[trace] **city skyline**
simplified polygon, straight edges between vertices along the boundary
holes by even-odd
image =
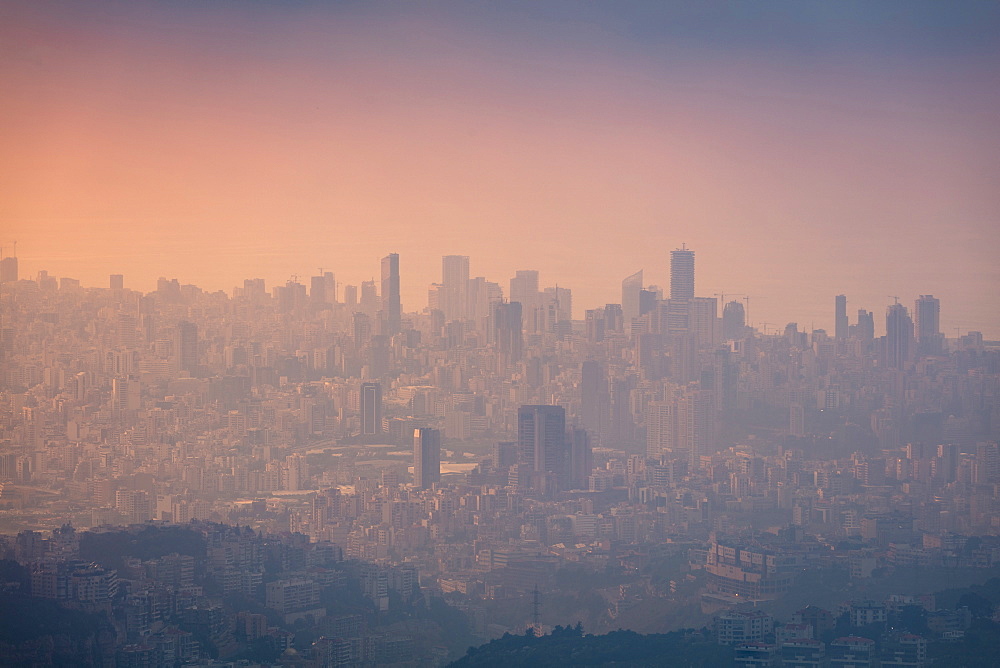
[[[456,666],[520,664],[901,666],[985,665],[1000,649],[1000,2],[926,0],[738,2],[727,0],[334,1],[320,0],[0,0],[0,125],[4,130],[0,210],[0,614],[0,665]]]
[[[356,307],[359,316],[375,317],[374,309],[385,311],[390,333],[398,332],[400,316],[406,313],[416,313],[435,308],[428,296],[424,298],[424,307],[407,310],[398,303],[402,285],[405,281],[400,274],[398,253],[391,253],[378,260],[381,271],[380,289],[374,280],[361,282],[360,287],[339,278],[329,270],[312,277],[295,275],[282,282],[272,283],[258,277],[233,280],[233,287],[221,291],[231,296],[246,287],[239,287],[238,282],[252,283],[256,288],[271,291],[296,284],[304,292],[309,287],[309,298],[314,302],[326,300]],[[933,303],[933,317],[924,319],[933,323],[927,331],[936,333],[943,340],[960,338],[964,333],[979,332],[987,340],[998,338],[977,329],[947,326],[955,320],[947,317],[948,304],[945,305],[945,324],[941,324],[941,298],[919,291],[913,294],[887,296],[882,310],[867,304],[859,304],[846,294],[816,296],[818,321],[804,322],[791,319],[768,321],[758,318],[745,320],[745,325],[763,334],[779,334],[786,325],[795,324],[804,332],[824,330],[829,336],[839,338],[838,320],[842,317],[845,336],[848,321],[852,329],[857,323],[858,311],[864,311],[867,316],[874,316],[875,335],[886,334],[887,317],[901,306],[905,308],[912,325],[918,320],[919,309]],[[744,317],[744,303],[748,312],[757,304],[750,294],[730,292],[702,296],[694,286],[695,266],[701,261],[695,250],[685,247],[671,251],[671,259],[682,258],[682,268],[673,273],[683,285],[679,293],[692,294],[707,308],[715,301],[715,316],[724,331],[725,307],[735,301]],[[492,277],[469,278],[468,268],[471,260],[468,256],[443,256],[444,272],[452,271],[467,284],[462,288],[447,288],[445,283],[431,282],[429,290],[441,289],[439,306],[447,319],[473,319],[465,310],[452,312],[456,303],[471,299],[471,288],[475,280],[488,280]],[[638,292],[647,292],[646,287],[656,288],[667,299],[675,290],[669,267],[665,284],[636,287],[641,283],[644,269],[624,278],[618,295],[619,301],[594,306],[599,309],[609,305],[624,306],[619,302],[638,298]],[[540,289],[544,282],[539,280],[540,271],[518,269],[510,279],[510,290],[501,289],[505,302],[524,303],[523,297],[511,296],[526,279],[540,299],[546,294]],[[105,274],[105,285],[80,285],[85,288],[100,288],[110,285],[114,289],[134,289],[124,274]],[[57,279],[62,277],[43,268],[34,276],[27,276],[18,268],[13,271],[21,280],[34,280],[38,276]],[[922,345],[922,352],[937,351],[940,344],[931,342],[919,343],[920,329],[913,333],[915,346]],[[588,308],[578,308],[573,311],[573,321],[583,322]],[[383,300],[386,288],[390,290],[391,309],[386,309]],[[160,276],[158,282],[166,281],[187,284],[182,279]],[[449,268],[449,262],[461,260],[461,267]],[[327,281],[334,282],[335,288],[331,293],[326,286]],[[557,289],[572,291],[574,286],[564,286]],[[154,289],[137,291],[148,294],[156,290]],[[360,289],[362,297],[359,303],[356,297]],[[364,326],[371,329],[372,322],[366,322]],[[368,293],[366,306],[365,295],[366,288]],[[77,277],[65,277],[77,281]],[[832,297],[835,304],[828,303]],[[636,295],[625,294],[633,291]]]
[[[573,288],[578,311],[618,302],[620,280],[642,268],[648,284],[668,284],[668,253],[682,242],[699,251],[699,291],[705,296],[736,291],[751,294],[750,322],[795,321],[830,329],[828,295],[847,294],[850,305],[880,313],[894,295],[932,294],[943,302],[941,331],[974,330],[999,338],[996,251],[998,241],[997,89],[1000,9],[980,3],[892,3],[747,9],[630,3],[584,8],[556,3],[492,11],[470,4],[332,7],[306,2],[294,5],[234,6],[73,3],[7,5],[1,33],[7,46],[0,73],[9,101],[0,118],[12,130],[1,175],[10,188],[0,207],[0,243],[8,253],[17,240],[22,276],[44,269],[102,286],[108,270],[125,275],[130,287],[152,291],[159,275],[226,292],[244,277],[262,277],[271,285],[324,268],[356,285],[380,275],[375,260],[390,250],[404,258],[401,295],[404,310],[421,308],[429,284],[440,279],[436,256],[457,252],[472,258],[471,274],[503,281],[519,269],[539,269],[543,283]]]

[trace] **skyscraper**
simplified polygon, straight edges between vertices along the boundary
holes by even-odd
[[[931,295],[921,295],[915,302],[915,323],[918,352],[922,355],[940,355],[943,351],[943,337],[940,331],[940,301]]]
[[[722,317],[722,338],[727,341],[741,339],[745,333],[745,310],[743,304],[737,300],[732,300],[724,305]]]
[[[849,333],[849,323],[847,313],[847,300],[845,295],[837,295],[835,298],[835,340],[847,340]]]
[[[361,285],[360,302],[360,310],[372,318],[376,318],[379,308],[379,297],[375,281],[363,281]]]
[[[697,385],[690,385],[679,393],[676,401],[677,429],[677,449],[686,453],[690,460],[692,469],[700,468],[701,456],[714,454],[715,447],[714,397],[712,391],[699,389]]]
[[[676,402],[671,398],[667,401],[661,401],[649,402],[647,407],[646,422],[647,432],[646,455],[648,459],[657,460],[671,456],[676,446],[677,430]]]
[[[448,255],[443,257],[442,266],[442,295],[441,306],[447,320],[464,320],[467,316],[468,304],[469,256]]]
[[[505,369],[522,359],[523,347],[522,305],[516,302],[501,302],[496,305],[494,311],[493,333],[499,356],[499,364]]]
[[[870,343],[874,340],[874,313],[863,309],[858,309],[858,319],[856,329],[856,335],[859,340]]]
[[[671,252],[671,276],[670,299],[693,299],[695,294],[695,252],[683,246]]]
[[[380,383],[375,382],[361,383],[360,395],[361,435],[376,435],[382,433],[382,395]]]
[[[199,361],[198,340],[198,329],[196,324],[188,321],[181,321],[177,323],[176,336],[176,354],[178,370],[193,374],[197,369]]]
[[[622,294],[621,302],[623,314],[626,325],[630,324],[632,320],[640,315],[640,294],[643,288],[643,269],[624,279],[621,286]]]
[[[441,435],[439,430],[431,428],[416,428],[414,432],[413,448],[414,462],[414,484],[419,489],[428,489],[435,483],[440,481],[440,467]]]
[[[540,330],[540,326],[538,314],[539,298],[539,275],[537,270],[518,270],[509,283],[509,301],[520,303],[522,311],[522,326],[527,333],[534,333]]]
[[[386,335],[392,336],[400,331],[401,316],[399,258],[398,254],[392,253],[381,259],[382,301],[382,308],[385,318]]]
[[[0,259],[0,283],[17,282],[19,277],[18,274],[18,259],[14,256],[13,256]]]
[[[311,277],[309,297],[311,305],[314,309],[321,310],[327,305],[326,290],[326,280],[324,276],[320,275]]]
[[[888,306],[886,318],[885,357],[886,367],[896,369],[903,369],[910,359],[912,352],[913,330],[913,323],[906,309],[903,305],[896,303]]]
[[[581,363],[581,392],[580,419],[583,427],[595,435],[600,435],[602,431],[602,424],[607,421],[608,402],[607,395],[607,381],[604,370],[600,362],[595,360],[587,360]]]
[[[545,493],[551,493],[558,480],[566,477],[566,442],[565,411],[563,407],[552,405],[526,405],[520,407],[518,413],[518,461],[523,469],[531,473],[531,489]]]

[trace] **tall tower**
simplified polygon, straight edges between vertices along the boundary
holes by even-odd
[[[446,320],[464,320],[467,316],[468,305],[469,257],[456,255],[443,256],[442,267],[442,283],[443,297],[441,304]]]
[[[522,306],[519,302],[502,302],[497,304],[494,310],[494,337],[500,357],[500,364],[505,368],[520,361],[523,353],[523,339]]]
[[[847,339],[849,334],[849,323],[847,313],[847,300],[845,295],[837,295],[835,298],[835,339],[839,341]]]
[[[322,275],[312,276],[310,280],[310,286],[309,297],[310,303],[314,309],[321,310],[327,305],[326,287],[327,287],[326,278]]]
[[[725,341],[742,339],[745,333],[745,311],[744,306],[739,300],[732,300],[724,305],[722,317],[722,337]]]
[[[183,371],[187,371],[192,374],[196,371],[199,362],[198,341],[198,329],[196,324],[188,321],[181,321],[177,323],[176,338],[176,353],[178,366],[178,370]]]
[[[874,340],[874,313],[863,309],[858,309],[858,320],[856,330],[856,335],[858,339],[864,342],[869,343]]]
[[[627,327],[631,325],[632,320],[640,315],[640,295],[643,289],[643,269],[629,276],[622,281],[621,287],[622,291],[621,303],[625,323]]]
[[[379,297],[375,281],[363,281],[361,285],[360,302],[360,310],[371,318],[376,318],[379,308]]]
[[[526,332],[533,333],[539,331],[538,307],[540,302],[539,295],[539,273],[535,270],[518,270],[509,283],[510,288],[509,295],[510,301],[520,303],[522,311],[522,324]]]
[[[906,309],[903,305],[896,303],[888,307],[886,317],[886,329],[885,346],[886,364],[888,368],[903,369],[911,357],[913,336],[913,323]]]
[[[382,301],[382,309],[385,315],[386,334],[392,336],[400,331],[401,319],[400,285],[399,264],[399,256],[394,252],[381,259]]]
[[[441,435],[439,430],[431,428],[416,428],[414,432],[413,450],[414,460],[414,483],[418,489],[428,489],[435,483],[440,481],[440,467]]]
[[[532,474],[532,488],[543,493],[553,492],[553,484],[566,477],[566,442],[565,411],[562,406],[548,405],[526,405],[520,407],[518,413],[518,454],[519,464]]]
[[[670,299],[693,299],[695,294],[695,253],[683,244],[681,249],[677,249],[671,252],[671,276]]]
[[[382,395],[380,383],[375,382],[361,383],[360,395],[361,435],[376,435],[382,433]]]
[[[584,428],[596,436],[602,434],[602,424],[607,422],[608,399],[607,394],[607,381],[604,370],[600,362],[595,360],[587,360],[581,363],[581,392],[580,419]]]
[[[931,295],[921,295],[916,301],[915,305],[916,331],[918,350],[921,355],[940,355],[943,351],[943,338],[940,331],[940,301]]]
[[[699,389],[695,384],[681,391],[676,401],[677,439],[678,450],[685,451],[690,460],[692,470],[700,467],[701,456],[714,454],[715,448],[714,398],[712,391]]]
[[[18,282],[18,260],[16,256],[11,256],[0,259],[0,283],[14,282]]]
[[[647,447],[646,454],[648,459],[659,460],[675,453],[677,434],[677,410],[676,403],[671,396],[670,400],[650,402],[647,407],[646,423],[647,427]]]

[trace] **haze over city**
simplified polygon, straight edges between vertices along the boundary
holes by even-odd
[[[513,665],[853,668],[992,666],[1000,650],[1000,121],[1000,4],[964,2],[192,2],[0,2],[0,621],[0,666],[415,668]]]
[[[1000,166],[997,7],[989,3],[799,3],[766,7],[704,3],[512,3],[500,8],[478,3],[54,3],[4,3],[0,75],[6,95],[0,118],[6,128],[0,242],[8,251],[17,240],[23,271],[43,269],[101,286],[108,266],[129,276],[131,287],[150,291],[160,275],[227,292],[244,277],[264,277],[271,285],[324,268],[356,283],[373,277],[372,260],[393,249],[404,257],[403,308],[422,309],[441,254],[471,255],[474,275],[502,276],[521,268],[537,268],[552,282],[573,287],[579,305],[590,309],[614,301],[619,278],[644,268],[651,284],[666,285],[666,253],[682,241],[702,251],[699,272],[706,293],[751,294],[751,320],[831,327],[823,295],[850,293],[852,302],[881,312],[894,295],[929,293],[945,300],[944,326],[1000,336],[997,263]]]

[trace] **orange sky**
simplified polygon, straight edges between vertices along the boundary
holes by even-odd
[[[4,128],[0,164],[0,243],[17,241],[22,277],[42,269],[103,287],[109,273],[124,273],[127,286],[150,291],[159,275],[226,291],[248,277],[263,277],[272,285],[325,268],[352,284],[377,276],[379,256],[400,253],[404,310],[424,308],[428,283],[440,279],[440,255],[469,254],[473,271],[505,286],[516,269],[539,269],[543,284],[572,288],[575,314],[620,298],[620,280],[641,267],[648,282],[667,288],[669,251],[683,243],[697,251],[697,293],[749,293],[752,322],[832,328],[833,296],[845,292],[850,314],[862,306],[881,315],[892,294],[909,306],[919,293],[940,297],[944,331],[976,329],[1000,339],[1000,150],[1000,50],[973,20],[946,22],[920,14],[887,33],[881,16],[798,16],[785,23],[763,16],[759,25],[691,12],[661,16],[654,3],[623,3],[624,10],[576,13],[573,4],[542,3],[550,12],[513,11],[495,16],[487,5],[332,6],[327,3],[12,4],[0,5],[0,125]]]

